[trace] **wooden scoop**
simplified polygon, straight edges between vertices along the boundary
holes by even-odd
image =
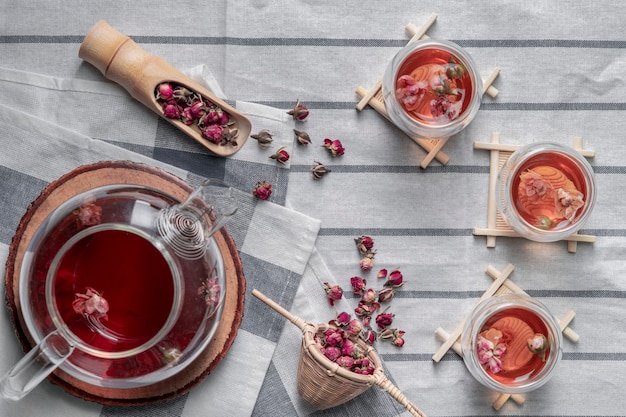
[[[116,31],[107,22],[100,20],[86,35],[79,49],[79,57],[95,66],[107,78],[119,84],[124,88],[136,99],[218,156],[230,156],[241,148],[249,136],[251,129],[251,123],[244,115],[225,102],[214,95],[206,88],[192,80],[159,57],[146,52],[127,36]],[[161,105],[156,100],[155,91],[156,87],[163,82],[181,85],[192,91],[196,92],[219,106],[230,115],[230,120],[234,122],[234,126],[238,131],[235,143],[221,144],[216,144],[204,138],[196,126],[188,126],[178,120],[168,118],[164,116]]]

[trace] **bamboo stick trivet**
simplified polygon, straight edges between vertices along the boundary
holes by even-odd
[[[490,150],[490,167],[488,197],[487,228],[473,228],[473,234],[477,236],[487,236],[487,248],[495,247],[496,243],[496,237],[522,237],[510,227],[497,208],[496,204],[497,192],[497,180],[498,174],[503,166],[514,151],[521,147],[517,145],[508,145],[500,143],[500,132],[492,132],[490,143],[482,142],[474,142],[474,149]],[[583,235],[575,233],[563,239],[567,242],[567,250],[571,253],[575,253],[577,249],[577,242],[594,243],[597,237],[590,235]],[[583,156],[592,159],[595,155],[595,151],[583,149],[583,139],[580,137],[574,137],[573,148]]]
[[[446,165],[449,161],[449,156],[441,150],[449,138],[424,138],[413,136],[407,134],[410,138],[425,150],[427,151],[427,155],[421,162],[420,167],[425,168],[431,163],[433,159],[437,159],[440,163]],[[382,79],[379,79],[369,91],[361,86],[357,86],[356,93],[362,98],[356,106],[357,110],[362,111],[368,104],[374,109],[390,121],[385,108],[382,92]],[[423,39],[430,39],[426,32],[433,25],[437,18],[437,14],[432,14],[423,26],[419,28],[410,23],[405,26],[405,30],[411,37],[407,45]],[[487,94],[494,98],[498,94],[498,90],[492,85],[499,74],[500,70],[497,66],[483,82],[483,86],[482,95]]]
[[[518,294],[529,295],[523,290],[507,277],[515,270],[513,264],[508,264],[503,271],[498,271],[495,267],[488,265],[486,272],[494,281],[478,301],[476,305],[488,298],[495,295],[515,293]],[[452,349],[457,354],[462,357],[462,350],[460,342],[462,332],[465,322],[469,316],[469,312],[462,320],[452,333],[448,333],[447,331],[440,327],[435,330],[436,337],[443,343],[432,358],[434,362],[439,362],[448,350]],[[565,314],[558,322],[564,337],[575,343],[579,340],[579,336],[569,325],[575,316],[575,312],[569,309]],[[525,402],[524,396],[520,394],[512,394],[500,393],[493,404],[494,409],[498,410],[510,399],[520,405]]]
[[[405,397],[403,393],[386,377],[382,368],[382,362],[372,346],[365,344],[363,340],[356,341],[364,349],[367,356],[376,368],[373,375],[361,375],[341,367],[324,356],[313,338],[318,332],[327,330],[331,326],[325,323],[314,325],[296,316],[254,288],[252,294],[287,319],[301,330],[303,334],[299,360],[298,375],[298,392],[309,404],[318,409],[326,409],[342,404],[364,392],[373,385],[377,385],[388,393],[415,417],[426,417],[426,415]]]

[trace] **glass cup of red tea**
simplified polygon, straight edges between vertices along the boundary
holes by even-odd
[[[504,219],[515,232],[531,241],[550,242],[564,239],[578,231],[588,219],[595,205],[596,195],[593,168],[581,154],[572,148],[555,143],[541,142],[521,147],[512,154],[500,170],[497,183],[498,191],[497,206]]]
[[[463,357],[467,368],[474,378],[483,385],[501,393],[516,394],[530,391],[539,388],[547,382],[553,374],[562,354],[562,335],[558,322],[543,304],[527,295],[511,293],[490,297],[478,304],[470,314],[465,323],[461,338]]]
[[[482,96],[482,80],[478,73],[476,65],[470,55],[457,45],[448,41],[428,39],[411,43],[398,52],[387,67],[382,80],[382,90],[385,107],[389,117],[394,124],[410,136],[425,138],[448,138],[464,129],[475,117],[479,109]]]

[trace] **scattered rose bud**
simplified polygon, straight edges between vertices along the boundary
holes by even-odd
[[[265,129],[262,129],[256,134],[251,135],[250,137],[257,140],[260,146],[264,147],[268,147],[272,142],[273,140],[273,136],[271,132]]]
[[[370,236],[366,235],[362,235],[359,237],[354,239],[356,243],[358,251],[363,255],[367,253],[372,249],[374,245],[374,241]]]
[[[271,196],[272,192],[272,184],[266,181],[260,181],[256,183],[256,184],[253,191],[253,195],[257,197],[258,199],[262,200],[266,200]]]
[[[315,180],[322,178],[325,175],[330,172],[332,171],[329,169],[323,164],[321,162],[315,161],[316,166],[315,164],[310,170]]]
[[[379,328],[384,330],[385,329],[392,324],[395,315],[391,313],[382,313],[377,315],[375,321]]]
[[[383,288],[385,289],[381,289],[378,293],[378,302],[382,303],[390,301],[393,297],[395,293],[396,292],[392,289],[388,288]]]
[[[352,319],[348,324],[348,326],[346,330],[347,333],[352,336],[356,336],[360,335],[363,330],[363,325],[361,321],[357,319]]]
[[[335,301],[337,301],[341,299],[343,295],[343,291],[339,285],[335,285],[331,286],[329,283],[325,282],[324,284],[324,288],[329,302],[331,306],[334,306]]]
[[[396,337],[392,340],[392,344],[398,347],[400,347],[404,346],[405,340],[404,342],[403,336],[405,333],[404,331],[400,330],[398,330],[396,334]]]
[[[352,286],[353,290],[353,294],[358,295],[362,295],[364,290],[366,289],[366,280],[360,277],[356,276],[350,278],[350,282]]]
[[[365,331],[362,337],[367,343],[372,344],[376,341],[377,337],[377,334],[373,330],[369,329]]]
[[[404,285],[402,273],[398,270],[393,270],[389,275],[387,282],[385,282],[384,286],[389,287],[397,288],[402,286],[403,285]]]
[[[309,111],[306,106],[305,106],[301,104],[299,98],[292,110],[288,111],[287,114],[292,116],[294,120],[303,121],[308,117],[309,113]]]
[[[380,333],[380,338],[384,340],[390,340],[395,346],[400,347],[404,346],[404,341],[403,337],[405,333],[404,331],[396,329],[385,329]]]
[[[337,316],[334,323],[332,323],[338,327],[343,327],[349,325],[351,318],[350,314],[346,312],[342,312],[337,315]]]
[[[307,145],[311,143],[311,141],[310,137],[308,133],[304,131],[299,131],[295,129],[293,129],[297,142],[302,145]]]
[[[377,298],[377,294],[375,290],[371,288],[369,288],[362,294],[361,301],[366,304],[370,305],[375,302]]]
[[[284,164],[289,160],[290,156],[288,152],[286,151],[284,146],[280,148],[279,148],[277,152],[269,157],[269,158],[277,160],[279,163]]]
[[[361,259],[360,264],[359,263],[361,270],[362,270],[366,272],[371,270],[373,268],[374,262],[374,253],[368,253],[365,257]]]
[[[325,140],[324,138],[324,143],[322,146],[328,150],[334,158],[335,155],[336,156],[340,156],[344,154],[345,150],[340,140],[333,140],[326,138]]]

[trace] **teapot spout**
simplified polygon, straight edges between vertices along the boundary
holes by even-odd
[[[57,330],[49,334],[4,375],[0,380],[0,396],[5,399],[16,401],[20,400],[30,392],[42,381],[67,359],[72,353],[75,347]]]

